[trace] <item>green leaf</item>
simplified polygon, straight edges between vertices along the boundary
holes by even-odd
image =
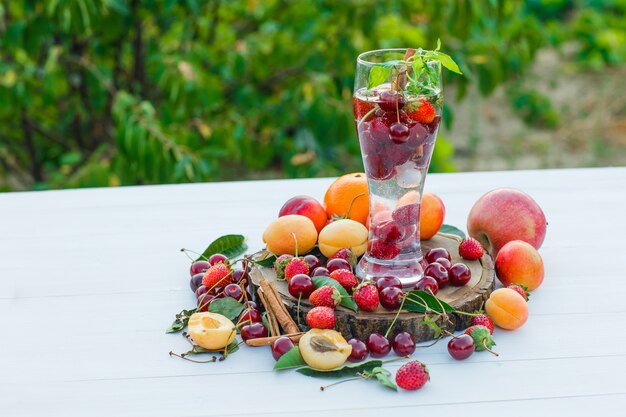
[[[370,70],[367,88],[369,89],[377,86],[387,81],[389,77],[391,72],[391,68],[388,68],[384,66],[375,66]]]
[[[453,307],[429,293],[419,290],[412,290],[407,293],[407,298],[404,304],[404,309],[411,312],[424,313],[428,311],[433,311],[437,313],[441,313],[448,312],[452,313],[456,311]]]
[[[308,367],[304,367],[297,370],[301,374],[312,377],[329,378],[341,378],[353,376],[357,376],[358,373],[371,372],[376,368],[382,366],[382,361],[378,360],[372,360],[367,362],[348,365],[326,371],[318,370]]]
[[[466,235],[462,230],[461,230],[454,226],[446,224],[443,224],[440,230],[438,231],[441,233],[445,233],[455,235],[465,239]]]
[[[245,243],[245,239],[244,235],[233,234],[222,236],[213,241],[205,250],[200,257],[197,258],[196,261],[200,260],[207,259],[213,254],[220,253],[231,259],[244,253],[248,248]]]
[[[424,315],[423,322],[426,325],[434,332],[433,338],[437,339],[441,336],[442,332],[442,330],[440,326],[436,323],[436,321],[431,319],[428,315]]]
[[[393,390],[397,392],[397,387],[395,383],[394,384],[390,378],[391,372],[381,367],[377,367],[372,370],[373,376],[384,386]]]
[[[264,267],[272,267],[274,263],[277,258],[275,255],[270,255],[261,260],[256,260],[253,262],[257,265]]]
[[[175,319],[171,325],[166,329],[166,333],[176,333],[184,329],[187,325],[190,316],[195,313],[196,309],[184,309],[179,313],[177,314]]]
[[[339,282],[329,277],[321,276],[312,278],[316,288],[326,285],[334,286],[339,292],[342,298],[340,304],[341,305],[354,311],[357,311],[357,306],[354,300],[341,285]]]
[[[225,298],[214,299],[209,305],[208,311],[211,312],[221,314],[233,321],[239,316],[244,308],[243,304],[237,301],[231,297],[223,297]]]
[[[455,73],[463,75],[462,74],[462,73],[456,62],[448,55],[442,52],[438,51],[436,53],[437,60],[438,59],[445,68]]]
[[[306,365],[306,363],[302,357],[299,350],[298,346],[294,346],[291,350],[281,356],[275,364],[273,369],[276,371],[285,369],[296,368],[301,367]]]

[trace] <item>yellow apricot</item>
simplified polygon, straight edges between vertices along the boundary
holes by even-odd
[[[335,330],[319,329],[314,328],[303,335],[299,342],[299,349],[303,359],[310,367],[320,370],[329,370],[343,365],[352,351],[352,346],[348,344],[341,334]]]
[[[276,255],[288,254],[295,255],[297,250],[298,254],[303,254],[309,252],[315,245],[318,235],[314,223],[307,217],[300,215],[286,215],[278,218],[271,223],[266,229],[263,234],[263,240],[266,244],[269,251]]]
[[[496,326],[509,330],[514,330],[520,327],[527,321],[528,315],[528,306],[526,300],[514,290],[507,288],[501,288],[494,291],[490,296],[485,305],[485,310]]]
[[[325,257],[330,257],[343,248],[350,248],[355,256],[361,256],[367,250],[368,234],[368,230],[362,223],[348,219],[341,219],[330,223],[321,230],[318,241],[319,249]]]
[[[229,345],[235,339],[236,331],[235,325],[226,317],[220,314],[208,312],[195,313],[189,318],[188,325],[188,331],[191,338],[196,344],[206,349],[213,350],[217,350],[222,349]]]

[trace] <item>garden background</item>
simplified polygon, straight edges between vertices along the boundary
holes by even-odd
[[[0,0],[0,191],[267,178],[333,176],[363,169],[353,122],[351,97],[356,56],[362,51],[390,47],[434,47],[439,37],[444,51],[455,57],[465,75],[444,74],[445,114],[430,171],[478,170],[626,165],[626,0],[502,0],[394,1],[348,0],[344,1],[248,0],[68,0],[24,1]]]

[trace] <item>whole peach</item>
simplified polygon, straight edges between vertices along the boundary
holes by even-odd
[[[319,233],[326,224],[328,219],[325,208],[317,200],[312,197],[304,195],[299,195],[292,198],[285,202],[279,212],[279,217],[290,214],[306,216],[313,222],[318,233]]]
[[[500,249],[496,258],[495,263],[496,275],[505,287],[512,284],[521,284],[527,286],[530,292],[540,286],[544,278],[544,270],[542,258],[533,246],[521,240],[510,241]]]
[[[539,206],[530,196],[523,192],[512,188],[500,188],[491,191],[479,198],[472,208],[468,217],[467,228],[470,236],[476,239],[495,257],[500,249],[507,243],[513,240],[523,240],[538,249],[544,241],[547,225],[545,215]]]
[[[445,207],[442,200],[436,195],[429,192],[423,192],[420,213],[420,240],[426,240],[430,239],[437,234],[443,224],[445,216]]]
[[[485,304],[485,310],[496,326],[509,330],[514,330],[520,327],[527,321],[528,315],[528,305],[525,299],[514,290],[507,288],[500,288],[493,292]]]

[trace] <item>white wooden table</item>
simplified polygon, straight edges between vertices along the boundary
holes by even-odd
[[[542,250],[546,274],[543,286],[532,294],[528,324],[515,332],[495,331],[499,359],[485,352],[460,363],[450,359],[444,343],[416,352],[415,357],[429,365],[431,380],[421,391],[394,393],[371,381],[354,381],[320,393],[321,381],[292,372],[274,373],[270,349],[244,347],[223,363],[196,364],[169,357],[168,351],[185,351],[187,346],[180,334],[166,335],[164,330],[181,307],[193,306],[195,299],[188,286],[188,259],[178,250],[183,247],[201,250],[216,237],[228,233],[246,234],[251,251],[262,248],[261,233],[287,198],[304,192],[320,199],[332,179],[244,182],[0,194],[0,416],[296,416],[443,415],[486,416],[626,415],[626,262],[626,168],[448,174],[430,175],[425,188],[440,195],[447,206],[446,222],[465,229],[466,217],[474,201],[486,191],[503,186],[517,187],[531,194],[543,208],[550,224]],[[389,365],[394,372],[400,364]]]

